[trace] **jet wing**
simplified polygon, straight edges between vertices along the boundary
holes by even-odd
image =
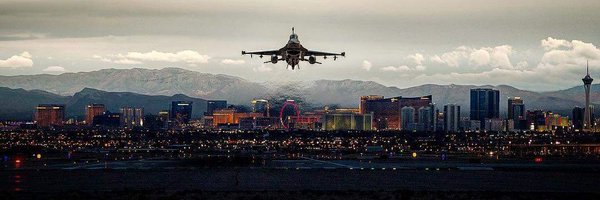
[[[279,50],[268,50],[266,51],[258,51],[250,52],[242,51],[242,55],[247,55],[245,54],[254,55],[277,55],[279,54]]]
[[[307,52],[306,50],[306,55],[309,56],[311,55],[316,56],[345,56],[345,52],[339,53],[334,53],[324,52],[308,50]]]

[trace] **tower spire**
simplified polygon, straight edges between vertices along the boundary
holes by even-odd
[[[586,60],[586,67],[587,75],[589,75],[589,60]]]
[[[292,34],[294,34],[294,27],[292,27]]]
[[[587,70],[589,76],[590,74],[590,60],[586,60],[586,64],[585,65],[587,66]]]
[[[592,113],[592,108],[590,104],[590,91],[593,80],[589,74],[589,61],[588,59],[586,66],[586,75],[582,80],[584,84],[585,94],[585,106],[584,115],[585,113],[584,120],[583,129],[586,131],[592,131],[593,126],[592,121],[593,121],[591,113]]]

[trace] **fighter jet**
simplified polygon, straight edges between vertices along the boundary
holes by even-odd
[[[311,64],[322,64],[321,62],[317,62],[316,57],[323,57],[323,59],[327,59],[328,56],[333,56],[333,59],[336,60],[338,56],[345,56],[345,52],[337,53],[332,53],[316,51],[309,50],[305,48],[301,45],[297,35],[294,31],[294,28],[292,28],[292,33],[289,38],[288,43],[283,47],[278,50],[259,51],[251,52],[242,51],[242,55],[257,55],[261,58],[264,56],[269,56],[271,57],[270,61],[266,61],[265,63],[271,63],[275,64],[281,60],[285,60],[287,63],[286,70],[290,65],[293,71],[297,66],[299,70],[299,61],[307,61]]]

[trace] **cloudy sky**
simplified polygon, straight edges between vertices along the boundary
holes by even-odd
[[[411,1],[389,0],[367,1],[346,0],[254,1],[241,0],[221,1],[103,1],[12,1],[0,0],[0,75],[44,74],[91,71],[107,68],[151,68],[178,67],[201,72],[234,75],[259,82],[268,81],[333,79],[371,80],[390,86],[407,87],[430,83],[441,84],[508,84],[524,89],[543,91],[562,89],[579,85],[585,72],[585,62],[589,60],[592,77],[600,77],[600,1],[596,0],[574,0],[566,1],[544,0],[419,0]],[[266,59],[245,57],[240,55],[241,50],[261,50],[278,49],[286,43],[291,27],[295,27],[302,44],[309,49],[347,53],[347,57],[336,61],[327,60],[321,65],[301,64],[301,70],[285,70],[285,63],[262,64]]]

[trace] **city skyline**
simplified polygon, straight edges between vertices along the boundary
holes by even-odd
[[[0,75],[11,75],[92,71],[107,68],[150,68],[179,67],[206,73],[234,75],[259,82],[329,79],[349,79],[375,81],[383,84],[402,88],[430,83],[441,84],[510,85],[527,90],[548,91],[568,88],[579,84],[576,80],[584,70],[585,62],[589,59],[592,76],[600,69],[600,51],[595,44],[600,43],[594,34],[599,18],[597,13],[600,3],[594,1],[560,2],[551,1],[501,2],[463,0],[455,2],[439,1],[417,2],[384,1],[364,6],[360,1],[322,3],[309,1],[316,6],[283,12],[279,10],[296,2],[196,2],[192,3],[174,2],[167,6],[156,2],[144,2],[140,5],[128,2],[109,4],[94,2],[56,1],[2,1],[2,23],[7,25],[0,29]],[[304,65],[302,71],[286,71],[283,65],[263,65],[261,61],[240,56],[239,52],[245,48],[260,49],[277,45],[286,40],[291,27],[295,27],[303,42],[312,47],[334,51],[345,49],[349,55],[343,60],[322,65]],[[340,10],[350,10],[357,14],[348,15]],[[271,21],[255,20],[248,15]],[[323,21],[324,15],[331,16]],[[238,27],[232,31],[231,25]]]
[[[0,199],[354,199],[598,199],[600,174],[600,107],[600,85],[594,78],[600,77],[600,0],[552,0],[255,0],[170,0],[0,0],[0,178]]]

